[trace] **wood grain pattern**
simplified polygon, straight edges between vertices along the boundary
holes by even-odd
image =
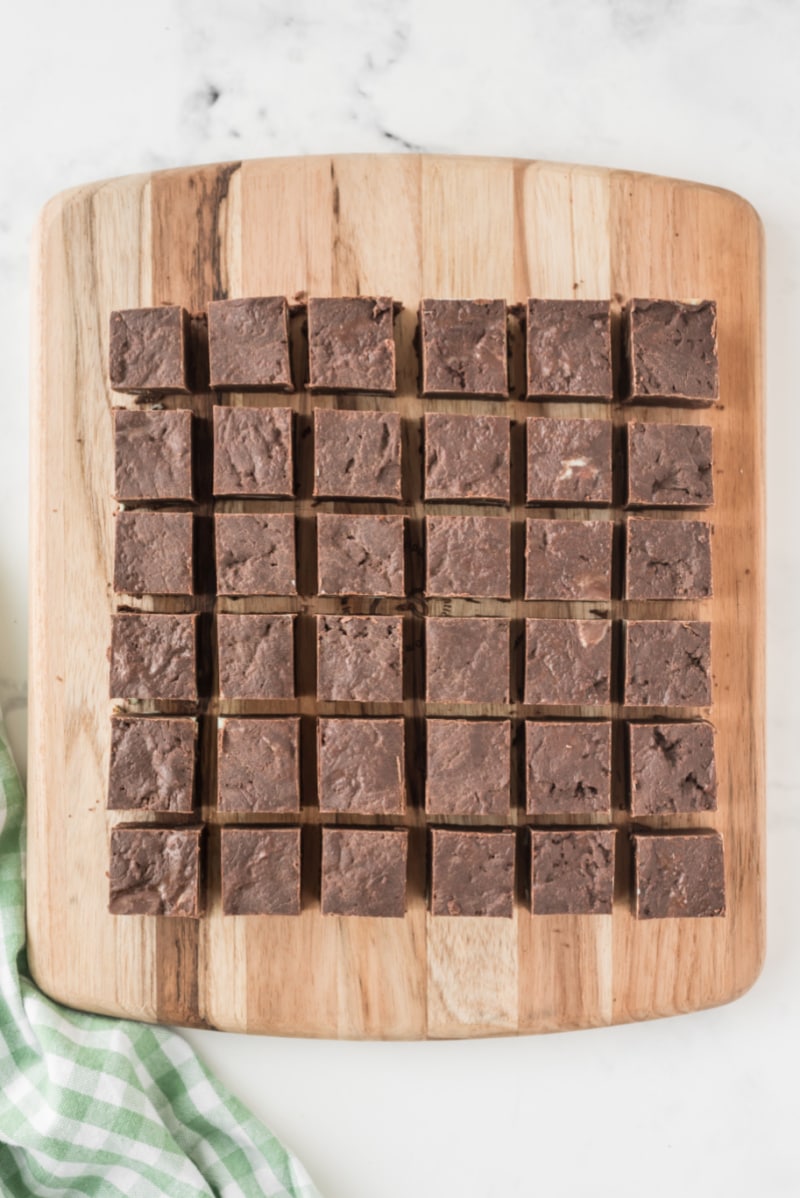
[[[743,992],[758,975],[764,948],[762,268],[761,223],[747,203],[731,193],[657,177],[515,160],[369,156],[258,161],[145,175],[81,187],[52,200],[41,217],[36,252],[32,443],[32,606],[28,920],[30,964],[41,987],[68,1005],[138,1018],[280,1034],[355,1037],[446,1037],[545,1031],[654,1017],[725,1002]],[[627,838],[620,836],[616,903],[611,917],[533,917],[518,903],[513,920],[432,918],[425,911],[423,814],[412,805],[407,818],[413,839],[408,916],[402,921],[321,917],[313,884],[319,812],[304,811],[304,911],[298,918],[222,919],[219,898],[217,813],[211,805],[201,812],[210,824],[209,915],[199,922],[107,915],[107,836],[112,817],[104,809],[109,747],[108,648],[113,540],[111,396],[106,383],[108,313],[114,308],[172,302],[200,311],[211,298],[261,294],[391,294],[405,305],[398,322],[399,393],[397,400],[348,399],[349,406],[377,406],[415,415],[426,409],[507,412],[518,421],[528,414],[609,415],[603,404],[523,404],[517,389],[508,404],[417,399],[414,349],[415,309],[422,295],[506,297],[712,297],[717,299],[722,402],[705,412],[613,407],[612,418],[709,422],[714,426],[716,504],[712,512],[715,596],[711,603],[611,603],[611,615],[713,619],[713,719],[718,731],[719,811],[680,822],[715,827],[725,835],[729,914],[723,919],[636,922],[630,913]],[[312,729],[313,631],[301,597],[279,609],[300,611],[303,728]],[[314,549],[310,475],[299,485],[299,545]],[[214,703],[200,725],[205,765],[214,771],[214,716],[238,705]],[[531,604],[516,598],[509,614],[586,614],[587,605]],[[507,605],[431,601],[431,612],[509,613]],[[613,823],[628,827],[617,743]],[[312,408],[341,402],[298,393],[301,428]],[[407,461],[418,462],[419,436],[410,420],[404,432]],[[421,715],[418,686],[408,685],[402,714]],[[642,709],[613,707],[578,714],[637,717]],[[190,400],[202,423],[210,417],[211,395]],[[513,704],[490,711],[519,721],[524,712]],[[423,516],[420,503],[405,509],[413,532]],[[252,600],[247,610],[276,610],[276,600]],[[269,396],[231,397],[226,402],[275,403]],[[217,610],[242,610],[241,600],[219,599]],[[200,514],[212,512],[209,491],[200,494]],[[175,599],[159,609],[185,610],[186,600]],[[519,485],[511,516],[523,516]],[[518,345],[512,369],[519,385],[521,362]],[[153,601],[131,600],[131,607],[149,610]],[[376,610],[399,609],[383,599]]]

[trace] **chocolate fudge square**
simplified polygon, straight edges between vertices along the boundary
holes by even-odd
[[[630,398],[640,401],[662,401],[705,405],[713,404],[719,393],[716,318],[716,304],[712,301],[685,303],[667,300],[633,299],[627,309],[624,327],[630,374]]]
[[[607,620],[526,619],[526,658],[524,702],[530,705],[576,705],[587,706],[605,704],[611,701],[610,685],[612,641],[611,622]]]
[[[710,623],[697,621],[625,621],[625,670],[624,703],[637,706],[711,706],[710,647]]]
[[[393,616],[317,616],[317,698],[323,701],[400,702],[403,696],[402,643],[402,618]]]
[[[323,915],[366,916],[385,918],[401,918],[405,915],[408,838],[408,831],[323,827],[322,833],[321,894],[321,911]]]
[[[529,299],[527,306],[526,332],[527,350],[527,393],[529,398],[570,398],[612,400],[613,394],[610,303],[598,300],[557,300]]]
[[[626,531],[626,598],[633,600],[651,600],[706,599],[712,596],[711,549],[711,526],[703,521],[654,519],[643,517],[629,517]]]
[[[628,503],[633,506],[690,507],[710,506],[713,502],[712,453],[712,431],[709,426],[630,422],[627,427],[628,479]]]
[[[510,772],[511,730],[510,721],[428,719],[426,723],[427,751],[426,794],[426,810],[431,814],[487,815],[508,818],[510,803]]]
[[[427,596],[510,599],[511,549],[511,522],[503,517],[453,516],[428,516],[425,521]]]
[[[241,299],[210,301],[208,305],[208,338],[211,388],[219,390],[274,390],[288,392],[292,390],[287,303],[284,297],[254,297]]]
[[[527,721],[525,727],[526,807],[527,814],[609,814],[611,810],[611,723],[606,721],[556,722]]]
[[[402,596],[405,592],[404,556],[404,518],[400,516],[320,514],[317,518],[318,594],[326,595]]]
[[[708,722],[628,723],[630,797],[630,809],[634,816],[689,813],[715,810],[717,805],[717,787],[714,728]]]
[[[111,740],[108,796],[107,807],[112,810],[140,809],[161,813],[191,813],[194,808],[194,786],[197,722],[190,718],[161,718],[113,717],[111,723]]]
[[[612,500],[612,426],[610,421],[582,419],[556,419],[545,417],[527,418],[527,503],[532,504],[610,504]]]
[[[392,299],[387,297],[356,297],[352,298],[312,298],[308,300],[309,390],[327,392],[367,392],[381,394],[394,394],[396,387],[396,372],[394,332],[394,307]]]
[[[213,434],[214,442],[213,487],[214,495],[284,497],[293,496],[292,410],[288,408],[255,408],[215,406],[213,410]]]
[[[513,831],[481,831],[435,828],[430,831],[431,864],[430,871],[430,910],[434,916],[480,916],[509,918],[513,916],[515,871],[515,835]]]
[[[195,826],[168,828],[119,825],[112,828],[110,841],[109,896],[109,912],[116,915],[152,915],[196,918],[203,914],[201,890],[201,846],[204,828]]]
[[[197,616],[192,614],[152,614],[126,613],[112,616],[110,698],[126,699],[196,701],[198,696],[196,644]]]
[[[255,718],[223,717],[218,722],[217,806],[220,811],[242,813],[287,813],[300,811],[299,751],[299,718]]]
[[[298,827],[223,827],[220,834],[222,907],[224,915],[299,915],[301,911],[301,833]]]
[[[217,594],[238,596],[257,595],[293,595],[297,593],[296,576],[295,524],[292,513],[224,513],[215,515],[215,545]]]
[[[239,614],[221,613],[216,618],[219,677],[219,696],[223,699],[286,699],[294,697],[294,615]]]
[[[112,388],[120,392],[139,393],[150,391],[165,393],[189,393],[188,368],[189,317],[186,311],[177,305],[154,308],[131,309],[111,312],[110,323],[109,375]]]
[[[442,413],[428,414],[424,417],[425,465],[425,499],[430,500],[457,500],[508,503],[510,498],[510,421],[507,417]]]
[[[113,412],[115,445],[115,497],[122,502],[167,500],[191,502],[193,497],[192,476],[192,413],[188,410],[141,411],[117,409]]]
[[[318,497],[402,500],[401,455],[401,419],[397,412],[357,411],[329,409],[314,409],[314,495]]]
[[[452,396],[471,395],[489,398],[504,398],[508,396],[507,345],[507,316],[505,300],[449,300],[423,299],[419,311],[422,373],[422,394],[428,396]]]
[[[193,591],[193,516],[187,513],[139,510],[119,511],[115,517],[115,556],[113,584],[115,593],[167,595],[191,595]]]
[[[500,618],[469,617],[465,618],[438,617],[425,619],[426,696],[427,702],[446,703],[509,703],[509,622]]]
[[[531,876],[530,881],[531,909],[534,915],[607,915],[612,913],[613,903],[616,832],[611,829],[579,829],[547,830],[531,829]]]
[[[638,832],[633,834],[635,888],[634,912],[637,919],[723,916],[726,909],[723,837],[715,831],[703,829],[680,833]]]
[[[353,814],[403,814],[406,803],[404,723],[402,719],[369,719],[323,718],[318,721],[317,763],[319,808],[324,812],[345,812]]]
[[[589,521],[546,519],[528,519],[526,523],[526,573],[525,598],[531,600],[591,600],[608,601],[611,596],[613,522],[609,521]]]

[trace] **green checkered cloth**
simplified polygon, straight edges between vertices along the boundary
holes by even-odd
[[[239,1101],[230,1095],[210,1074],[178,1034],[156,1027],[81,1013],[55,1004],[39,991],[27,975],[23,879],[24,795],[7,741],[0,712],[0,1194],[23,1198],[80,1195],[84,1198],[185,1198],[287,1196],[294,1198],[320,1198],[303,1168]]]

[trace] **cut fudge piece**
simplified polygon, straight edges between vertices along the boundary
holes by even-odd
[[[404,557],[404,518],[400,516],[368,515],[333,515],[317,516],[318,570],[318,593],[324,595],[402,596],[405,592]]]
[[[392,412],[314,409],[314,494],[319,497],[342,498],[360,498],[402,500],[401,455],[401,421],[398,413]]]
[[[624,702],[629,705],[646,706],[709,706],[711,702],[710,651],[710,623],[695,621],[689,622],[663,620],[659,621],[625,621],[625,679]]]
[[[430,909],[433,915],[448,916],[482,916],[510,918],[513,914],[515,874],[515,835],[513,831],[480,831],[436,828],[431,830]]]
[[[675,520],[629,517],[627,524],[626,580],[626,598],[633,600],[705,599],[712,596],[711,555],[711,527],[708,523],[683,519]]]
[[[531,830],[531,876],[530,881],[531,909],[534,915],[555,915],[572,914],[595,915],[612,913],[613,903],[616,834],[613,829],[589,829]]]
[[[394,306],[391,297],[361,297],[349,298],[312,298],[308,300],[309,391],[337,392],[347,391],[393,394],[396,387],[395,373]]]
[[[402,918],[405,914],[408,841],[408,831],[323,827],[322,833],[321,894],[321,911],[323,915],[390,917]]]
[[[629,747],[630,805],[633,816],[642,816],[715,810],[717,805],[717,783],[715,761],[714,728],[708,723],[700,722],[628,723]]]
[[[223,827],[220,834],[221,846],[221,878],[223,915],[299,915],[301,911],[301,830],[297,827]]]
[[[509,703],[509,623],[506,619],[477,617],[457,618],[442,617],[425,619],[426,701],[441,703]]]
[[[399,814],[405,812],[406,798],[404,748],[404,723],[402,719],[323,719],[318,720],[318,740],[317,763],[319,808],[325,812],[346,812],[356,814]]]
[[[293,493],[292,411],[288,408],[255,408],[214,406],[213,412],[214,461],[213,466],[213,489],[215,495],[291,497]]]
[[[237,614],[224,613],[216,616],[219,675],[219,696],[224,699],[286,699],[294,697],[294,615]]]
[[[423,299],[419,312],[422,371],[422,395],[453,396],[468,395],[503,398],[508,396],[507,345],[507,318],[505,300],[447,300]]]
[[[529,299],[527,306],[526,337],[527,343],[527,393],[529,398],[582,398],[613,399],[610,303],[598,300],[555,300]]]
[[[462,415],[447,413],[427,413],[424,418],[425,464],[425,499],[430,500],[458,500],[508,503],[510,496],[510,421],[507,417],[478,415]]]
[[[110,322],[109,374],[112,388],[122,392],[139,393],[149,391],[168,393],[186,393],[190,391],[188,368],[189,319],[186,311],[177,306],[112,311]]]
[[[628,503],[632,505],[671,507],[695,507],[710,506],[713,502],[712,453],[712,431],[709,426],[630,422],[627,427],[628,473]]]
[[[292,390],[287,301],[282,297],[255,297],[240,299],[213,301],[208,303],[208,338],[211,388],[221,390],[275,390],[288,392]]]
[[[426,593],[430,596],[510,599],[511,547],[511,523],[505,517],[447,516],[428,516],[425,522],[427,574]]]
[[[607,620],[526,619],[526,636],[525,704],[545,705],[598,705],[611,702],[610,684],[612,641],[611,622]]]
[[[543,722],[527,721],[525,726],[526,780],[526,811],[530,814],[561,814],[611,813],[611,723],[606,721],[558,722]]]
[[[224,513],[215,515],[215,545],[217,594],[234,596],[259,595],[296,595],[295,521],[292,513]]]
[[[680,833],[638,832],[633,834],[635,889],[634,913],[637,919],[723,916],[726,908],[723,837],[715,831],[703,829]]]
[[[191,813],[194,807],[194,780],[197,725],[193,718],[157,718],[113,717],[111,723],[111,739],[108,798],[108,808],[113,810],[138,809],[164,813]]]
[[[526,542],[526,599],[549,600],[609,600],[611,595],[613,523],[609,521],[595,521],[528,519]]]
[[[610,504],[612,500],[612,425],[610,421],[581,419],[556,419],[545,417],[527,418],[527,502],[531,504]]]
[[[509,720],[497,721],[430,719],[426,721],[427,748],[426,809],[431,814],[493,815],[507,819],[510,805],[510,772],[511,728]]]
[[[324,701],[396,702],[402,701],[402,619],[398,617],[370,616],[317,616],[317,697]]]
[[[630,377],[630,398],[641,401],[661,400],[702,405],[712,404],[719,395],[716,321],[716,304],[712,301],[687,303],[665,300],[633,299],[626,312],[624,327]]]
[[[218,720],[217,809],[225,812],[268,813],[298,812],[300,807],[299,752],[299,718],[242,718],[225,717]]]
[[[112,616],[110,698],[126,699],[175,700],[195,701],[198,696],[197,683],[196,634],[198,616],[191,614],[149,614],[127,613]]]
[[[191,595],[193,591],[193,516],[187,513],[134,510],[118,512],[115,517],[115,541],[114,592],[135,595]]]
[[[115,496],[120,501],[158,500],[189,501],[193,499],[191,434],[192,428],[192,412],[186,409],[149,411],[118,409],[113,412],[115,443]]]
[[[197,918],[204,912],[201,891],[201,846],[204,828],[195,826],[168,828],[145,826],[118,825],[112,829],[110,841],[109,896],[109,912],[116,915],[159,915]]]

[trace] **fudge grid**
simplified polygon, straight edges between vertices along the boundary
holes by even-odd
[[[518,890],[533,915],[604,914],[613,909],[616,834],[609,827],[531,827],[524,835],[504,826],[518,803],[526,816],[611,818],[611,721],[541,718],[529,710],[515,742],[509,718],[467,718],[434,709],[415,726],[412,742],[424,757],[422,794],[409,794],[407,721],[398,714],[344,713],[336,703],[400,705],[406,683],[403,619],[400,615],[316,615],[316,700],[324,706],[307,730],[298,715],[224,715],[217,724],[216,804],[220,813],[294,816],[285,826],[224,826],[218,839],[222,908],[225,915],[300,915],[306,768],[300,766],[313,736],[317,807],[325,816],[404,817],[410,803],[424,802],[426,817],[466,821],[428,829],[428,908],[436,916],[511,917],[517,902],[517,855],[525,855]],[[214,497],[292,500],[298,491],[298,453],[312,457],[314,499],[400,503],[409,499],[401,412],[317,407],[309,441],[298,440],[292,407],[215,407],[212,412]],[[519,654],[526,707],[596,707],[612,702],[612,624],[608,619],[525,618],[524,637],[513,643],[508,617],[427,616],[421,626],[424,698],[430,705],[508,705]],[[162,505],[194,503],[193,415],[188,409],[115,410],[115,496],[122,505],[115,519],[114,591],[121,596],[194,596],[195,517]],[[623,315],[630,400],[710,404],[718,397],[715,305],[633,300]],[[507,308],[503,300],[428,300],[419,305],[421,395],[501,400],[509,396]],[[163,713],[112,717],[108,809],[190,817],[196,810],[197,718]],[[527,399],[613,399],[612,320],[608,302],[529,300],[525,318]],[[392,395],[396,392],[395,303],[389,298],[359,297],[308,301],[308,391]],[[111,913],[198,916],[203,913],[201,827],[122,824],[111,829]],[[715,734],[708,723],[661,718],[627,723],[627,784],[632,817],[716,809]],[[511,505],[511,421],[507,416],[431,410],[422,415],[422,495],[426,503]],[[611,420],[529,417],[525,422],[525,500],[529,507],[611,507],[617,500]],[[559,511],[525,518],[524,600],[604,603],[612,598],[614,523],[602,513]],[[410,834],[402,827],[322,827],[318,901],[323,915],[403,917]],[[113,617],[109,692],[117,699],[198,704],[198,618],[196,614],[124,612]],[[634,619],[623,622],[623,703],[644,708],[707,707],[711,703],[710,626],[702,621]],[[642,919],[723,914],[725,908],[722,842],[717,832],[634,831],[635,916]],[[315,514],[318,596],[406,597],[407,517],[353,510]],[[512,593],[512,519],[432,510],[423,518],[424,595],[433,599],[510,600]],[[214,390],[290,392],[293,388],[288,304],[281,296],[210,303],[208,311],[210,382]],[[700,508],[713,503],[711,428],[656,420],[626,425],[625,495],[628,508]],[[710,523],[629,513],[624,540],[624,598],[632,600],[703,600],[712,596]],[[297,595],[296,515],[289,510],[214,513],[216,593],[234,598]],[[219,697],[226,701],[295,700],[295,615],[221,611],[213,622]],[[192,391],[191,325],[183,309],[163,307],[112,314],[109,368],[112,387],[137,394]],[[469,826],[476,818],[497,820],[498,828]]]

